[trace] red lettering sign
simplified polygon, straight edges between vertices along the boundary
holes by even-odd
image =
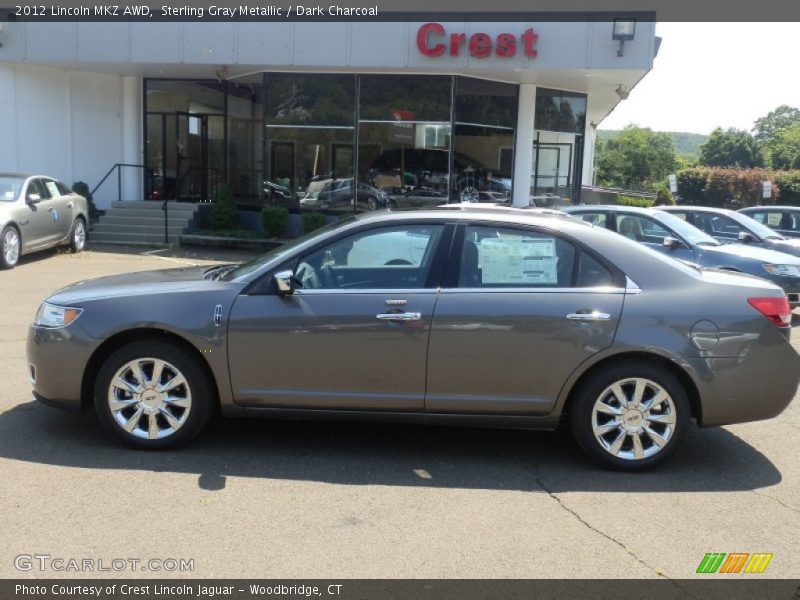
[[[518,36],[506,32],[498,34],[494,39],[487,33],[477,32],[468,37],[466,33],[452,33],[448,36],[444,26],[439,23],[426,23],[419,28],[417,35],[417,46],[421,54],[428,57],[435,57],[443,55],[449,48],[449,55],[455,57],[460,54],[462,47],[466,45],[471,56],[475,58],[486,58],[494,54],[499,57],[508,58],[515,56],[519,41],[525,55],[530,58],[536,58],[538,53],[535,47],[538,36],[531,27],[526,29]]]

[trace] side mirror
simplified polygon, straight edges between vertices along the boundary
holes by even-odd
[[[33,193],[35,194],[28,194],[27,197],[27,203],[32,204],[36,204],[40,202],[42,197],[38,194]]]
[[[754,236],[750,233],[745,231],[741,231],[740,233],[739,231],[738,238],[739,242],[744,243],[750,243],[754,241],[755,240]]]
[[[663,240],[662,244],[666,247],[674,249],[683,246],[680,240],[674,237],[670,236],[666,236]]]
[[[290,270],[283,270],[285,271],[280,271],[274,274],[273,278],[276,284],[279,295],[292,295],[294,288],[294,273]]]

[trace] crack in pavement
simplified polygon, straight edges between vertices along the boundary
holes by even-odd
[[[688,590],[662,570],[651,565],[623,543],[612,536],[599,529],[591,524],[586,520],[576,511],[565,504],[562,499],[543,482],[540,469],[538,463],[534,465],[534,478],[539,487],[565,511],[569,513],[588,529],[618,546],[643,566],[652,571],[658,576],[667,580],[684,593],[688,598],[696,598]]]

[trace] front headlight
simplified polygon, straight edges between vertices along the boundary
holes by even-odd
[[[35,321],[35,326],[54,328],[64,327],[75,321],[82,313],[84,309],[69,307],[62,307],[44,302],[40,307],[37,313]]]

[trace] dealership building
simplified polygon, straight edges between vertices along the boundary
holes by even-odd
[[[240,204],[258,204],[274,188],[297,199],[326,182],[345,182],[388,191],[432,191],[452,199],[482,189],[508,194],[515,204],[578,202],[582,184],[591,184],[595,129],[651,68],[657,48],[654,19],[621,15],[619,20],[589,16],[573,21],[446,22],[306,21],[258,22],[7,22],[0,32],[0,170],[49,174],[69,183],[81,180],[93,187],[117,164],[122,165],[119,188],[115,170],[95,195],[101,210],[116,200],[170,199],[200,201],[213,197],[221,183],[227,183]]]

